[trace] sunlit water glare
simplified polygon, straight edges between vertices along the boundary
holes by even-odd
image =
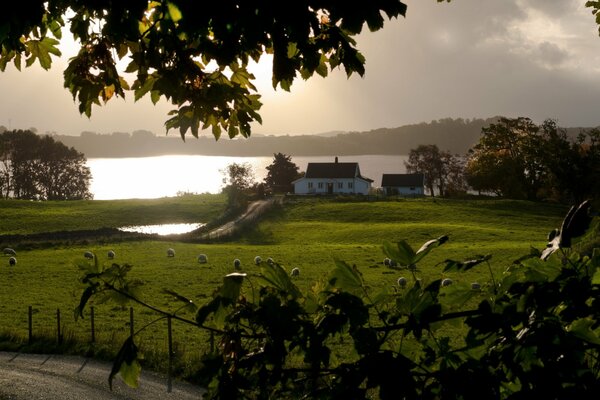
[[[156,234],[160,235],[181,234],[190,232],[199,228],[205,224],[199,223],[181,223],[179,224],[166,224],[154,225],[132,226],[128,226],[119,228],[120,230],[128,232],[136,232],[146,234]]]
[[[274,157],[240,157],[181,155],[132,158],[90,158],[87,162],[92,174],[90,189],[95,200],[174,197],[181,193],[219,193],[223,186],[224,169],[232,163],[247,163],[251,166],[256,182],[261,182],[267,174],[266,167],[272,163]],[[373,179],[373,187],[380,186],[382,173],[405,173],[404,161],[408,158],[404,156],[370,155],[360,155],[358,156],[339,156],[339,162],[358,162],[363,176]],[[335,156],[291,157],[302,172],[306,170],[308,162],[333,162]]]

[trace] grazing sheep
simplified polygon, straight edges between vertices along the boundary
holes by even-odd
[[[108,251],[107,255],[109,259],[113,259],[115,256],[115,252],[113,250],[109,250],[111,251]]]
[[[451,279],[447,278],[446,278],[442,280],[441,285],[442,287],[446,287],[452,284],[454,282]]]
[[[202,264],[206,263],[208,262],[208,258],[207,258],[206,254],[201,254],[199,255],[198,256],[198,262]]]
[[[260,265],[262,261],[262,258],[259,256],[255,256],[254,261],[254,262],[256,265]]]
[[[241,267],[241,262],[240,260],[236,258],[233,263],[234,264],[234,268],[237,270],[239,270]]]
[[[407,280],[404,276],[398,278],[397,283],[400,288],[405,288],[407,284]]]
[[[476,282],[472,282],[474,283],[471,283],[471,289],[474,290],[480,290],[481,288],[481,287],[480,283]]]
[[[9,265],[12,266],[16,265],[17,261],[15,257],[10,257],[9,260]]]
[[[167,256],[169,257],[173,257],[175,256],[175,252],[174,249],[170,248],[168,248],[167,251]]]
[[[386,257],[383,262],[385,266],[390,267],[395,267],[397,266],[397,262],[392,259]]]
[[[10,248],[4,248],[3,251],[4,255],[16,256],[16,253],[14,249]]]
[[[270,256],[266,261],[268,265],[274,265],[275,263],[274,261]]]
[[[299,267],[298,269],[297,267],[292,269],[290,275],[293,277],[298,277],[300,273]]]
[[[84,253],[84,257],[88,259],[94,259],[94,255],[91,251],[87,251]]]

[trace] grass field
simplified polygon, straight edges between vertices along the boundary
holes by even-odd
[[[61,309],[61,325],[67,336],[83,343],[90,342],[90,319],[74,321],[73,310],[78,303],[83,286],[77,281],[80,275],[77,265],[88,262],[82,255],[87,250],[95,252],[100,263],[108,265],[113,262],[132,265],[131,277],[145,281],[142,298],[153,305],[174,311],[180,305],[162,291],[166,288],[174,290],[202,305],[221,282],[223,276],[233,270],[233,259],[238,257],[251,280],[261,269],[253,264],[254,256],[271,257],[289,271],[296,266],[302,271],[296,283],[302,290],[309,290],[316,281],[326,276],[333,266],[335,257],[357,266],[373,289],[394,285],[401,273],[384,267],[382,244],[404,239],[416,249],[427,240],[444,235],[451,237],[448,243],[432,252],[418,267],[420,275],[425,281],[449,276],[458,282],[489,281],[488,268],[474,269],[462,275],[443,274],[440,262],[446,259],[467,259],[476,255],[491,254],[493,274],[500,274],[513,260],[529,251],[530,247],[544,248],[547,232],[559,226],[567,208],[561,205],[503,200],[463,200],[417,199],[394,201],[366,201],[305,198],[289,200],[233,242],[205,244],[174,242],[157,240],[147,241],[59,245],[29,250],[19,248],[19,243],[10,243],[17,251],[18,265],[9,268],[6,255],[0,258],[0,330],[6,338],[23,342],[27,338],[28,306],[32,306],[34,333],[51,337],[57,331],[56,310]],[[209,221],[220,216],[224,206],[224,197],[216,195],[201,195],[154,200],[101,201],[63,203],[57,202],[39,203],[12,201],[0,202],[1,217],[0,234],[30,233],[156,223]],[[95,303],[96,348],[115,349],[129,333],[129,308],[112,303]],[[178,345],[181,374],[209,344],[208,336],[192,326],[176,321],[174,325],[174,338]],[[139,335],[145,354],[164,353],[166,348],[166,321],[159,321]],[[156,318],[154,313],[134,305],[135,329],[139,328]],[[202,252],[210,258],[208,264],[198,264],[197,257]],[[117,257],[111,262],[106,256],[108,250],[115,250]],[[165,256],[168,247],[175,249],[176,257]],[[181,315],[193,320],[193,314]]]

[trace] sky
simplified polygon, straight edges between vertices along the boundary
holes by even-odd
[[[377,32],[364,31],[357,37],[358,47],[367,60],[365,77],[354,75],[348,78],[343,70],[333,70],[326,79],[316,76],[307,81],[295,80],[291,92],[271,89],[268,61],[255,66],[256,83],[264,104],[260,112],[264,123],[253,125],[253,133],[273,135],[315,134],[336,131],[367,131],[380,128],[389,128],[447,118],[485,118],[501,115],[509,117],[525,116],[538,123],[550,117],[564,127],[600,126],[600,36],[591,11],[584,6],[586,0],[454,0],[450,3],[438,3],[434,0],[405,0],[408,10],[406,17],[386,21],[384,28]],[[94,108],[90,119],[77,113],[77,105],[63,85],[62,74],[68,57],[75,51],[67,45],[62,48],[63,59],[55,60],[52,70],[46,72],[36,65],[19,72],[11,65],[0,76],[0,124],[10,129],[36,128],[38,132],[77,135],[83,131],[106,133],[145,130],[164,136],[167,112],[174,107],[163,101],[154,107],[147,97],[135,103],[131,92],[126,99],[116,99],[101,107]],[[168,134],[177,136],[178,132],[172,131]]]

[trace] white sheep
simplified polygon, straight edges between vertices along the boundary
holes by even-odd
[[[392,259],[386,257],[383,262],[385,266],[392,267],[396,267],[397,265],[396,261],[395,261]]]
[[[167,251],[167,256],[169,257],[173,257],[175,256],[175,252],[174,249],[170,248],[168,248]]]
[[[274,261],[270,256],[266,261],[268,265],[274,265],[275,263]]]
[[[233,263],[234,264],[234,268],[237,270],[239,270],[241,267],[241,262],[240,260],[236,258]]]
[[[91,251],[87,251],[84,253],[84,257],[88,259],[94,259],[94,255]]]
[[[198,255],[198,262],[202,264],[206,263],[208,262],[208,258],[206,254],[202,254]]]
[[[397,279],[397,283],[400,288],[405,288],[407,284],[407,280],[406,278],[402,276]]]
[[[110,259],[114,259],[115,255],[115,252],[112,250],[110,250],[109,252],[108,250],[107,257]]]
[[[481,288],[481,287],[480,283],[476,282],[472,282],[474,283],[471,283],[471,289],[474,290],[480,290]]]
[[[442,280],[441,285],[442,287],[446,287],[451,285],[453,282],[450,278],[446,278]]]
[[[300,272],[299,268],[296,267],[292,269],[290,274],[292,278],[293,277],[298,277],[300,273]]]
[[[9,261],[9,265],[12,266],[16,265],[17,261],[15,257],[10,257],[8,261]]]
[[[16,253],[14,249],[10,248],[4,248],[3,251],[4,255],[16,256]]]
[[[256,257],[255,255],[254,262],[256,265],[260,265],[262,261],[262,258],[261,257],[257,255]]]

